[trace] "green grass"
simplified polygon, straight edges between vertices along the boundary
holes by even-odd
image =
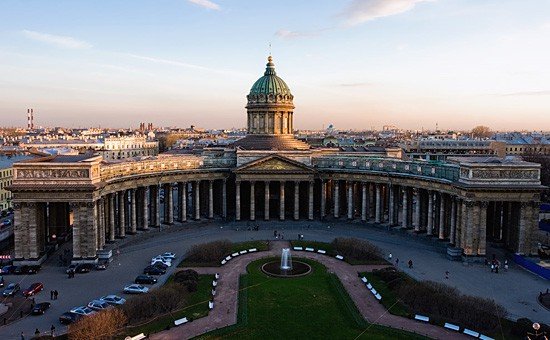
[[[260,269],[261,265],[270,259],[263,259],[253,262],[247,267],[248,273],[241,277],[240,286],[238,324],[211,332],[199,337],[199,339],[211,339],[215,338],[232,339],[296,339],[300,338],[315,339],[354,339],[358,337],[362,339],[424,339],[423,337],[410,333],[374,325],[369,325],[362,317],[337,277],[327,272],[326,268],[317,262],[303,259],[301,261],[306,262],[312,266],[313,272],[307,276],[289,279],[273,278],[264,275]]]
[[[184,317],[195,319],[197,319],[208,315],[209,310],[208,303],[211,297],[212,280],[214,279],[214,275],[200,275],[198,284],[197,291],[189,294],[187,301],[187,307],[167,315],[153,320],[145,324],[133,327],[128,327],[125,331],[125,335],[133,335],[142,333],[147,334],[158,332],[173,326],[173,322]]]
[[[314,248],[316,252],[319,249],[325,250],[327,252],[326,255],[330,256],[334,256],[338,255],[331,243],[322,242],[314,241],[298,240],[294,240],[290,242],[292,247],[303,247],[304,249],[307,247]],[[381,258],[377,260],[367,259],[361,259],[361,260],[345,257],[344,256],[344,261],[352,265],[368,265],[389,264],[385,259]]]
[[[401,302],[394,293],[387,285],[387,284],[378,277],[372,273],[360,273],[360,277],[366,277],[368,281],[376,290],[382,297],[381,303],[390,313],[399,316],[405,317],[409,317],[411,314],[408,307]]]
[[[254,248],[255,248],[259,251],[268,251],[268,241],[254,240],[256,241],[247,241],[238,243],[234,243],[231,245],[231,249],[230,253],[226,254],[224,257],[233,253]],[[178,265],[179,268],[196,267],[220,267],[223,257],[218,260],[210,262],[191,262],[184,258]]]

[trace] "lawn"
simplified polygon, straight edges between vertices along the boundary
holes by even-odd
[[[247,267],[248,273],[241,277],[241,290],[239,298],[239,317],[238,324],[203,335],[198,339],[211,339],[215,338],[234,339],[277,339],[281,338],[336,339],[354,339],[358,337],[362,339],[425,339],[410,333],[379,326],[369,325],[361,316],[337,277],[327,272],[325,267],[315,261],[301,260],[310,264],[313,269],[312,273],[304,277],[285,279],[268,277],[260,271],[260,265],[270,260],[262,259],[253,262]]]
[[[162,316],[158,318],[141,325],[127,328],[124,333],[127,335],[133,335],[142,333],[149,334],[161,331],[169,327],[173,326],[173,322],[178,319],[185,317],[195,319],[207,316],[209,311],[208,302],[211,298],[212,281],[215,277],[212,275],[200,275],[197,288],[197,291],[189,294],[187,301],[187,307],[174,312],[168,315]]]
[[[258,251],[268,251],[268,241],[254,240],[256,241],[248,241],[237,243],[232,243],[230,250],[227,254],[224,254],[221,258],[210,261],[189,261],[186,256],[177,266],[181,268],[202,267],[217,267],[221,266],[221,262],[225,256],[244,250],[248,250],[254,248]]]

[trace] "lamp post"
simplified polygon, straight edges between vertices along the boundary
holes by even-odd
[[[527,333],[527,339],[532,340],[548,340],[548,337],[546,336],[546,332],[540,330],[541,327],[540,324],[535,322],[532,326],[534,333]]]

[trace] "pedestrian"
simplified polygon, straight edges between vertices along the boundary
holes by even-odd
[[[491,264],[491,272],[494,272],[495,268],[495,265],[493,264]]]
[[[445,279],[449,279],[449,273],[450,275],[449,271],[446,271],[445,274]]]
[[[21,332],[21,340],[25,340],[25,337],[24,332]]]
[[[23,318],[23,312],[21,309],[20,314],[20,318]]]
[[[498,273],[499,271],[499,267],[498,263],[495,267],[495,273]]]
[[[399,263],[399,258],[396,258],[395,262],[395,266],[398,267]]]
[[[51,329],[51,336],[54,337],[55,337],[55,326],[52,324],[50,331]]]
[[[274,230],[274,237],[277,238],[277,230]]]
[[[393,258],[391,251],[388,256],[388,258],[391,263],[392,260],[392,256]]]
[[[50,299],[53,300],[54,298],[54,292],[52,289],[50,292]]]
[[[505,260],[504,263],[504,270],[507,271],[508,271],[509,266],[508,265],[508,260]]]
[[[35,333],[34,331],[35,337],[39,337],[40,336],[40,332],[38,328],[36,328]]]
[[[58,298],[58,291],[56,290],[54,290],[54,300],[57,300]]]
[[[412,269],[413,267],[413,263],[411,259],[408,261],[408,265],[409,269]]]

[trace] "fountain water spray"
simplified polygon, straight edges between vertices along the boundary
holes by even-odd
[[[284,248],[282,249],[281,262],[281,267],[280,265],[281,270],[285,271],[292,270],[292,260],[289,248]]]

